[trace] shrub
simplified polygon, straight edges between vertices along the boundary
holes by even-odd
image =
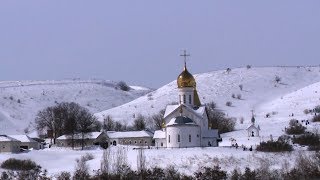
[[[319,115],[315,115],[312,119],[313,122],[320,122],[320,115],[318,114]]]
[[[242,92],[243,89],[243,85],[241,84],[240,83],[239,87]]]
[[[241,94],[237,94],[237,99],[241,99],[242,98]]]
[[[275,76],[275,81],[276,83],[280,83],[281,82],[281,78],[279,76]]]
[[[293,150],[292,146],[287,142],[283,141],[279,140],[281,141],[277,140],[279,141],[272,141],[262,142],[258,145],[256,149],[257,151],[268,152],[276,152],[291,151]]]
[[[305,132],[306,127],[302,126],[303,125],[299,123],[298,120],[294,119],[291,119],[289,123],[289,127],[285,130],[287,134],[293,135],[302,134]]]
[[[247,65],[246,68],[249,69],[251,68],[251,65]]]
[[[11,170],[25,170],[27,171],[35,169],[39,167],[35,162],[28,159],[29,160],[21,160],[13,158],[11,158],[5,161],[1,164],[1,168]]]
[[[305,115],[309,114],[309,109],[305,109],[303,112],[305,113],[303,114],[307,114]]]
[[[237,96],[234,94],[232,94],[231,97],[234,98]]]
[[[59,180],[71,180],[71,176],[70,172],[66,172],[64,171],[56,175],[56,179]]]
[[[232,102],[228,101],[226,102],[226,106],[230,106],[228,107],[232,106]]]
[[[90,153],[87,153],[81,157],[84,161],[88,161],[94,159],[94,155]]]
[[[125,91],[129,91],[131,88],[123,81],[119,81],[121,82],[118,82],[117,86],[122,90]]]
[[[316,113],[320,113],[320,105],[319,105],[314,108],[314,109]]]
[[[292,141],[294,142],[292,143],[296,143],[301,145],[314,146],[319,146],[320,144],[320,139],[319,135],[312,133],[308,133],[310,132],[306,133],[302,135],[294,137]]]
[[[194,174],[196,179],[199,180],[207,180],[207,179],[222,180],[227,179],[227,175],[226,171],[221,170],[221,167],[217,166],[212,167],[214,168],[208,167],[202,167],[199,171]]]

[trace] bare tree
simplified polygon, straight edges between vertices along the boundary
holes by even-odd
[[[144,153],[144,149],[143,148],[139,148],[141,149],[138,149],[137,162],[137,167],[138,173],[142,174],[142,172],[146,170],[146,157]]]
[[[59,112],[59,109],[55,107],[47,107],[46,109],[39,111],[37,115],[36,116],[35,122],[36,124],[36,128],[40,135],[41,133],[47,130],[49,130],[53,132],[53,142],[55,145],[56,138],[62,135],[63,133],[63,127],[61,126],[63,123],[63,119],[62,119],[58,116]]]
[[[86,161],[85,158],[81,157],[81,158],[76,160],[77,164],[76,163],[75,171],[73,177],[74,180],[88,180],[90,179],[89,168],[87,164],[86,165]]]
[[[105,117],[103,121],[103,129],[106,131],[114,131],[115,129],[115,123],[110,115],[109,115]]]
[[[96,119],[87,109],[83,108],[82,108],[79,113],[79,117],[77,123],[78,121],[78,129],[81,134],[82,137],[81,140],[82,151],[84,147],[84,143],[85,135],[89,135],[88,133],[92,131],[94,126],[93,126],[96,120]]]
[[[111,163],[112,158],[111,160],[110,148],[109,148],[103,151],[102,161],[101,159],[101,165],[100,167],[102,174],[108,175],[109,173],[110,175]]]
[[[136,130],[144,130],[146,128],[146,124],[145,117],[140,114],[139,114],[135,120],[134,121],[133,128]]]
[[[152,116],[153,124],[155,129],[158,130],[162,128],[162,124],[164,121],[164,116],[165,110],[161,110],[160,112],[159,110],[159,113]]]

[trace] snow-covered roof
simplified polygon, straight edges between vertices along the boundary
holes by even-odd
[[[164,139],[165,137],[165,132],[161,130],[156,130],[158,131],[155,131],[153,138],[154,139]]]
[[[218,138],[219,137],[218,130],[216,129],[211,129],[207,130],[203,130],[203,137],[206,138]]]
[[[259,128],[253,124],[250,125],[245,129],[248,130],[252,128],[259,130]]]
[[[191,119],[185,116],[178,116],[176,117],[171,119],[167,125],[167,126],[174,125],[196,125],[196,123]]]
[[[84,136],[85,139],[95,139],[101,135],[101,133],[104,133],[102,132],[89,132],[91,133],[86,133]],[[59,137],[56,139],[61,140],[70,139],[71,137],[71,135],[64,135]],[[82,135],[80,132],[79,134],[75,134],[73,138],[74,139],[82,139]]]
[[[205,113],[205,106],[201,106],[197,108],[196,109],[182,104],[180,105],[183,106],[189,110],[195,112],[195,114],[202,118],[204,113]],[[166,108],[165,115],[164,113],[164,118],[165,118],[176,110],[181,106],[179,105],[168,105]]]
[[[13,138],[6,135],[0,135],[0,142],[14,142],[18,141],[19,143],[19,140]]]
[[[142,130],[144,131],[131,131],[121,132],[109,131],[107,132],[107,136],[110,138],[134,138],[149,137],[153,137],[153,133],[152,133],[148,131]]]
[[[34,140],[33,139],[26,135],[7,135],[10,137],[18,140],[22,142],[38,142]]]

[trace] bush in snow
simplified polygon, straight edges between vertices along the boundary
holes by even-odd
[[[275,77],[275,81],[276,83],[280,83],[281,81],[281,76],[280,78],[277,74]]]
[[[228,101],[226,102],[226,106],[230,106],[228,107],[232,106],[232,102]]]
[[[257,151],[268,152],[276,152],[291,151],[293,150],[292,145],[285,141],[279,140],[277,141],[272,141],[262,142],[258,145],[256,149]]]
[[[240,99],[242,98],[241,94],[237,94],[237,99],[241,100]]]
[[[301,145],[314,146],[320,146],[320,137],[319,135],[314,133],[307,132],[302,135],[298,136],[296,136],[292,139],[293,143],[296,143]]]
[[[56,175],[56,179],[59,180],[71,180],[71,176],[70,172],[68,172],[64,171]]]
[[[89,168],[89,167],[86,163],[86,159],[82,156],[81,158],[76,160],[77,164],[76,163],[75,171],[73,177],[73,179],[86,180],[90,179]]]
[[[307,114],[305,115],[309,114],[309,109],[305,109],[303,112],[305,113],[303,114]]]
[[[251,68],[251,65],[248,65],[246,66],[248,70],[249,69]]]
[[[231,97],[234,98],[236,97],[235,94],[232,94]]]
[[[306,128],[295,119],[291,119],[289,123],[289,127],[285,129],[286,133],[292,135],[303,134],[305,132]]]
[[[123,81],[119,81],[121,82],[118,82],[117,86],[122,90],[125,91],[129,91],[131,88]]]
[[[222,168],[218,166],[214,166],[213,168],[209,167],[202,167],[199,171],[195,173],[195,178],[198,180],[207,180],[207,179],[222,180],[227,179],[227,172],[220,169]]]
[[[243,85],[241,84],[240,83],[239,87],[242,92],[243,89]]]
[[[319,115],[315,115],[312,119],[313,122],[320,122],[320,115],[318,114]]]

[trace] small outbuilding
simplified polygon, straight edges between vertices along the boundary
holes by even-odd
[[[73,138],[74,147],[81,147],[82,139],[82,135],[80,132],[79,134],[75,134],[73,137],[70,135],[65,135],[58,137],[56,141],[56,145],[59,147],[72,147],[72,140]],[[91,133],[86,133],[84,136],[84,144],[85,146],[102,145],[106,143],[107,143],[106,138],[106,134],[103,132],[89,132]]]
[[[131,131],[121,132],[111,131],[107,131],[107,138],[110,145],[114,145],[115,146],[119,144],[123,145],[142,146],[152,146],[152,143],[153,133],[147,130],[142,130],[144,131]]]
[[[13,138],[21,142],[20,144],[20,148],[25,149],[32,149],[36,150],[43,149],[43,145],[37,141],[34,140],[27,135],[9,135],[9,137]]]
[[[18,140],[13,138],[6,135],[0,135],[0,153],[5,152],[12,153],[16,153],[20,152],[20,145],[22,143]]]

